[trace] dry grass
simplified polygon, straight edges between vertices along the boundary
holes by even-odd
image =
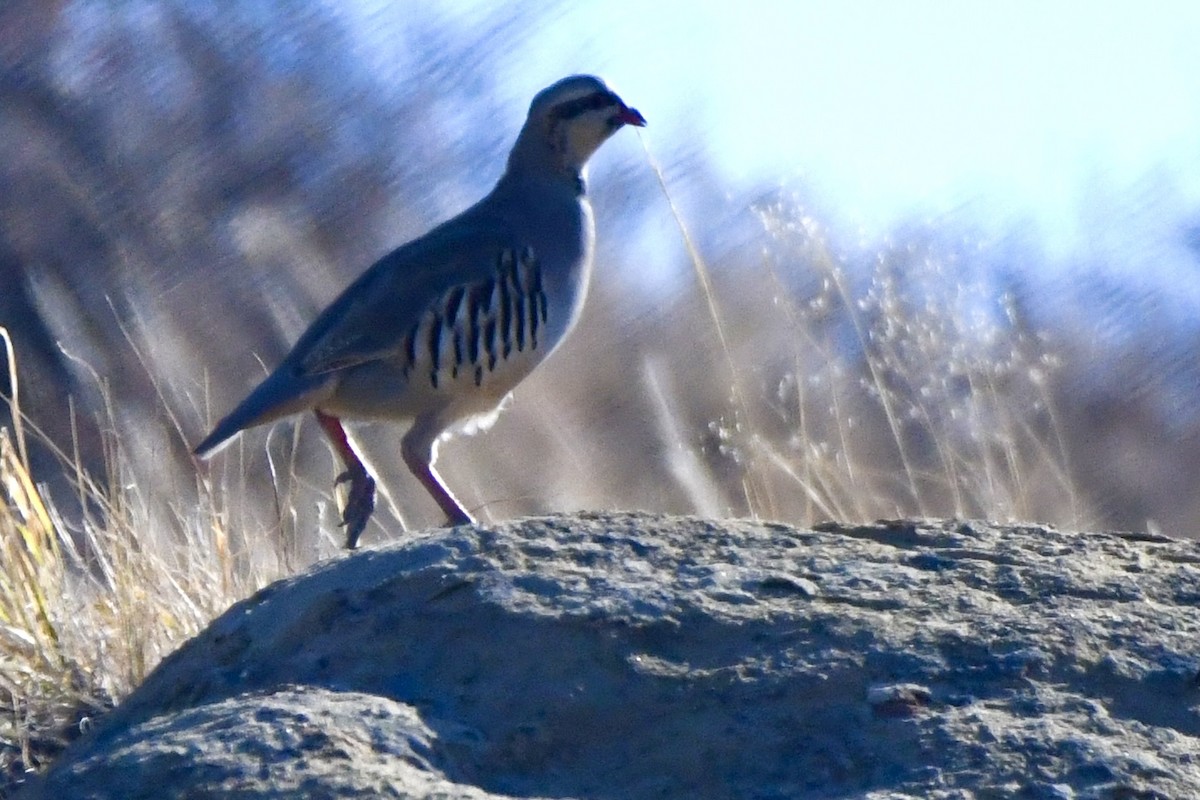
[[[1009,297],[966,279],[955,254],[939,253],[935,247],[911,244],[874,251],[870,267],[836,257],[817,222],[796,207],[778,204],[758,210],[769,241],[762,263],[776,330],[742,335],[743,351],[771,350],[771,341],[786,343],[769,354],[777,365],[770,384],[756,394],[758,426],[727,438],[754,462],[763,483],[790,483],[803,494],[804,504],[775,502],[765,513],[786,518],[874,519],[885,515],[983,517],[998,520],[1040,519],[1073,526],[1084,522],[1083,505],[1072,476],[1049,378],[1059,366],[1045,339],[1025,328]],[[798,263],[814,280],[806,297],[789,290]],[[763,363],[747,355],[738,364]]]
[[[753,254],[738,253],[713,269],[698,252],[682,220],[675,214],[696,274],[695,297],[657,333],[640,334],[662,343],[645,370],[657,386],[671,363],[675,386],[687,386],[687,398],[665,401],[671,413],[656,413],[663,443],[679,441],[684,429],[705,454],[706,475],[680,481],[690,487],[716,487],[724,504],[687,489],[693,508],[724,506],[734,513],[806,524],[821,519],[868,520],[891,516],[985,517],[1002,521],[1035,519],[1065,525],[1083,525],[1094,520],[1075,482],[1055,400],[1054,379],[1060,365],[1047,338],[1029,328],[1009,296],[983,283],[963,252],[920,239],[837,255],[820,224],[795,202],[776,202],[756,209],[761,232],[752,245]]]
[[[5,712],[0,720],[0,767],[11,781],[26,769],[41,767],[89,724],[89,720],[130,691],[165,656],[233,602],[281,574],[239,558],[230,552],[224,514],[217,509],[218,500],[203,485],[201,493],[209,502],[178,509],[166,531],[151,513],[152,505],[132,479],[128,455],[117,436],[107,436],[106,481],[100,482],[80,469],[78,455],[57,451],[65,471],[72,473],[83,513],[79,524],[67,525],[29,474],[26,435],[46,439],[21,410],[14,391],[14,432],[0,428],[0,697]],[[16,364],[10,347],[7,363]]]

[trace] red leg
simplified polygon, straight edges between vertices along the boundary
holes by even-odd
[[[347,529],[347,549],[355,549],[359,538],[375,507],[375,482],[352,445],[339,419],[317,410],[315,414],[322,429],[347,469],[336,478],[335,485],[347,481],[351,484],[343,514],[343,524]]]
[[[475,521],[446,487],[433,466],[436,460],[437,440],[442,430],[434,421],[427,418],[417,418],[402,440],[402,454],[406,464],[446,515],[450,525],[473,524]]]

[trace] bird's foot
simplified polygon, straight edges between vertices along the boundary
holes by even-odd
[[[348,481],[350,485],[341,525],[347,528],[347,539],[346,548],[352,550],[356,548],[358,540],[375,508],[376,483],[374,478],[364,470],[346,470],[335,479],[335,486]]]
[[[447,527],[453,527],[463,525],[472,525],[476,524],[476,519],[460,507],[453,510],[447,510]]]

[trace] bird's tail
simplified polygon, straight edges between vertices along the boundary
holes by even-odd
[[[329,394],[332,387],[332,377],[327,375],[301,378],[281,368],[268,377],[243,400],[236,408],[220,421],[208,435],[194,448],[193,453],[197,458],[206,459],[214,455],[230,443],[242,431],[297,412],[314,408]]]

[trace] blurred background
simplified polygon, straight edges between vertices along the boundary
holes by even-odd
[[[600,73],[650,121],[645,131],[623,131],[594,158],[590,178],[600,237],[596,281],[580,328],[526,384],[491,432],[445,444],[439,467],[453,489],[484,521],[537,512],[615,507],[812,521],[908,515],[979,516],[1194,535],[1199,528],[1200,336],[1200,5],[1116,3],[796,3],[472,2],[279,2],[6,0],[0,4],[0,322],[14,340],[20,407],[41,433],[30,441],[30,461],[69,528],[82,524],[94,499],[80,489],[77,466],[146,507],[150,540],[191,524],[220,525],[240,548],[268,539],[305,553],[338,547],[334,458],[310,418],[252,431],[198,474],[187,449],[274,365],[317,312],[374,259],[478,199],[497,178],[533,93],[568,73]],[[364,542],[440,522],[436,508],[399,462],[400,429],[372,424],[357,431],[388,492]],[[0,391],[13,397],[6,355]],[[211,517],[193,510],[215,496]]]

